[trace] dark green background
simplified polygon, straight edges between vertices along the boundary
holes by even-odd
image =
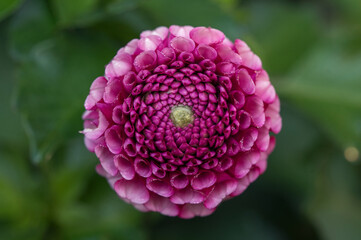
[[[47,0],[1,0],[0,7],[0,219],[0,239],[87,239],[91,240],[124,239],[205,239],[209,240],[248,239],[304,239],[361,240],[361,170],[360,159],[345,159],[344,152],[349,146],[361,150],[361,0],[274,1],[200,0]],[[246,41],[261,58],[281,99],[283,123],[283,130],[277,137],[276,149],[269,159],[268,170],[242,195],[223,203],[211,217],[187,220],[165,217],[155,213],[142,213],[118,199],[105,180],[94,172],[97,158],[85,149],[82,135],[77,132],[82,129],[83,103],[93,80],[104,73],[104,67],[120,48],[144,30],[173,24],[198,26],[203,25],[220,29],[231,39],[240,38]]]

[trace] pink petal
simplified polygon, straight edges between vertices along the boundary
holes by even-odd
[[[173,36],[178,37],[190,38],[189,35],[190,31],[194,28],[190,26],[183,26],[171,25],[169,29],[170,32]]]
[[[137,157],[134,162],[134,166],[136,173],[140,175],[140,176],[145,178],[150,177],[152,173],[151,168],[149,164],[149,162],[144,159]]]
[[[190,39],[189,39],[182,37],[176,37],[171,40],[169,45],[175,50],[178,52],[191,52],[193,51],[195,47],[195,43]]]
[[[189,182],[188,177],[182,174],[175,174],[171,177],[170,181],[173,187],[177,189],[181,189],[185,188],[188,184]]]
[[[244,177],[240,179],[239,178],[235,191],[230,194],[231,197],[237,196],[244,192],[246,190],[250,183],[248,177]]]
[[[150,35],[146,37],[142,37],[138,42],[138,46],[141,50],[146,51],[153,51],[157,49],[158,47],[162,42],[162,38],[156,35]]]
[[[101,111],[98,111],[94,112],[87,112],[82,116],[86,124],[87,122],[87,126],[85,126],[85,128],[82,132],[85,136],[87,138],[94,140],[100,137],[104,132],[108,126],[109,124],[107,120]],[[96,120],[98,119],[93,119],[93,114],[90,115],[89,113],[97,113],[99,117],[98,123],[96,126]],[[90,118],[87,117],[89,116]]]
[[[254,82],[249,74],[247,70],[242,68],[238,70],[236,77],[237,82],[239,86],[243,91],[245,93],[249,95],[254,94],[256,90],[256,87]]]
[[[246,100],[246,102],[244,106],[244,110],[247,111],[250,115],[254,124],[254,126],[259,127],[263,126],[264,122],[265,124],[265,119],[264,106],[263,102],[259,97],[252,95],[254,96],[249,96]]]
[[[258,129],[258,135],[257,139],[255,143],[259,150],[263,151],[263,152],[267,150],[269,146],[270,140],[269,130],[265,127],[261,127],[263,128]]]
[[[205,198],[204,194],[198,191],[192,189],[192,188],[189,187],[187,188],[175,191],[175,193],[170,197],[170,201],[175,204],[183,204],[187,203],[196,204],[203,202],[204,198]]]
[[[128,180],[121,179],[115,183],[114,188],[118,195],[122,198],[128,200],[132,203],[137,204],[143,204],[149,201],[150,197],[150,195],[148,191],[143,182],[143,181],[139,180],[135,180],[127,181]]]
[[[118,170],[114,163],[114,156],[106,147],[102,146],[97,146],[95,149],[95,153],[96,155],[99,159],[101,164],[105,171],[111,175],[111,176],[115,176],[118,172]]]
[[[121,134],[121,128],[117,125],[113,125],[112,127],[106,130],[104,135],[105,137],[106,144],[110,151],[111,152],[114,154],[118,154],[121,152],[123,144],[123,140]]]
[[[176,205],[170,202],[171,201],[167,198],[162,197],[154,194],[153,193],[151,197],[149,200],[144,206],[150,211],[160,212],[161,213],[168,216],[177,216],[179,213],[179,207]]]
[[[199,44],[196,48],[195,52],[197,57],[198,57],[202,59],[208,59],[212,60],[216,59],[217,55],[217,51],[213,48],[205,44]]]
[[[124,155],[120,154],[121,155],[116,155],[114,159],[115,166],[118,168],[119,172],[124,179],[127,180],[131,180],[134,178],[135,174],[135,172],[132,161]]]
[[[236,39],[235,42],[234,46],[235,46],[237,52],[242,59],[243,60],[242,64],[247,67],[255,70],[259,70],[262,69],[262,64],[260,58],[252,52],[246,43],[238,39]]]
[[[279,133],[282,127],[282,119],[279,113],[280,109],[280,103],[278,98],[277,96],[275,100],[272,104],[268,105],[267,110],[266,108],[265,114],[270,123],[270,130],[275,133]]]
[[[211,186],[216,182],[217,178],[214,172],[210,171],[203,171],[199,173],[191,180],[191,185],[195,190],[199,190],[210,187]]]
[[[157,56],[155,52],[153,51],[144,51],[137,56],[134,61],[134,66],[137,70],[137,71],[145,69],[150,69],[154,68],[157,62]]]
[[[220,31],[219,30],[208,27],[209,28],[203,27],[195,27],[190,33],[190,37],[198,44],[206,44],[208,45],[217,44],[223,41],[225,37],[224,34]]]
[[[179,217],[186,219],[192,218],[196,216],[207,216],[211,214],[216,210],[214,209],[209,209],[203,206],[205,205],[202,204],[185,204],[182,208],[179,214]]]
[[[124,99],[124,91],[121,80],[119,79],[114,79],[110,81],[105,88],[104,94],[103,98],[105,103],[112,103],[119,99],[119,96],[122,95],[122,99]]]
[[[238,178],[242,178],[248,174],[253,164],[254,164],[259,161],[260,157],[260,153],[255,151],[251,151],[253,152],[242,153],[238,154],[236,158],[235,157],[235,162],[231,169],[231,171],[234,177]]]
[[[115,56],[111,62],[106,66],[105,72],[106,78],[107,76],[110,80],[116,77],[119,77],[124,75],[132,69],[132,58],[129,54],[125,53],[121,53],[121,54]]]
[[[133,55],[137,49],[138,47],[138,41],[140,40],[136,39],[134,39],[130,41],[124,48],[124,52],[128,54]]]
[[[258,132],[256,128],[251,127],[243,131],[241,135],[240,146],[241,151],[250,151],[258,137]]]
[[[148,31],[143,31],[140,35],[141,38],[143,38],[147,37],[151,35],[155,35],[160,37],[162,41],[168,36],[168,28],[166,27],[160,26],[162,27],[159,27],[152,31],[146,30]]]
[[[229,195],[236,190],[237,186],[237,181],[234,179],[228,179],[230,180],[223,181],[216,184],[215,187],[204,202],[204,206],[207,208],[212,209],[218,206],[222,201],[224,199]]]
[[[107,83],[107,80],[103,77],[97,77],[93,82],[90,88],[90,92],[86,99],[85,103],[84,105],[86,110],[89,110],[94,107],[96,103],[102,99],[104,93],[104,89]]]
[[[261,97],[262,100],[266,103],[271,103],[275,100],[276,96],[276,93],[274,88],[271,84],[269,80],[268,74],[263,70],[257,75],[256,80],[256,89],[255,93],[256,95]]]
[[[159,178],[149,177],[151,178],[147,178],[146,185],[149,190],[161,196],[165,197],[169,197],[173,195],[174,191],[174,190],[170,184],[167,180],[157,179]]]
[[[218,55],[221,59],[222,61],[227,62],[231,62],[238,66],[242,63],[242,59],[237,53],[232,50],[232,48],[226,45],[222,44],[221,44],[216,47],[216,48]]]
[[[126,154],[131,157],[135,157],[137,152],[136,151],[136,146],[134,141],[133,138],[126,138],[124,142],[124,143],[123,147]]]

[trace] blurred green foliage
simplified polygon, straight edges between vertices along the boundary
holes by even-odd
[[[0,137],[0,239],[105,239],[308,239],[361,240],[361,174],[360,155],[357,159],[344,154],[346,150],[361,151],[361,2],[357,0],[274,1],[200,0],[171,1],[167,0],[2,0],[0,4]],[[281,98],[284,127],[277,138],[277,147],[269,159],[268,170],[243,195],[222,204],[212,216],[187,220],[165,217],[155,213],[142,213],[120,200],[103,179],[95,173],[96,157],[85,149],[81,135],[83,103],[93,79],[103,74],[105,67],[117,50],[144,30],[173,24],[210,26],[221,29],[230,39],[243,38],[261,58]]]

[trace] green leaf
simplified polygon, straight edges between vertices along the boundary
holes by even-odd
[[[37,163],[44,159],[51,159],[56,146],[69,137],[75,136],[82,127],[81,115],[83,111],[83,103],[88,92],[91,82],[98,76],[103,74],[104,70],[104,65],[108,62],[115,51],[111,46],[110,42],[103,38],[93,35],[88,35],[85,33],[71,36],[65,35],[58,35],[58,37],[42,42],[33,47],[29,60],[21,63],[19,68],[18,77],[19,84],[17,101],[19,110],[23,118],[25,128],[30,139],[32,160]]]
[[[320,38],[321,28],[320,22],[315,11],[310,7],[286,5],[278,3],[264,1],[266,2],[253,2],[250,6],[248,12],[248,17],[246,21],[251,36],[245,35],[246,41],[251,40],[256,41],[254,50],[261,58],[265,69],[271,74],[283,74],[287,72],[304,57],[307,57],[307,55]]]
[[[55,25],[45,3],[39,0],[34,0],[32,1],[27,1],[21,9],[17,13],[12,20],[9,27],[9,36],[10,52],[13,58],[17,60],[23,60],[29,57],[34,46],[43,41],[52,37],[55,32]]]
[[[326,44],[317,49],[297,67],[287,78],[287,80],[278,82],[276,88],[281,96],[283,96],[295,104],[311,117],[315,121],[318,123],[319,127],[329,134],[333,139],[337,143],[342,147],[355,146],[361,148],[361,93],[361,73],[360,69],[361,63],[361,55],[353,56],[348,56],[343,53],[341,49]]]
[[[99,1],[97,0],[79,0],[75,1],[71,0],[52,0],[51,3],[53,6],[56,15],[58,20],[58,24],[63,27],[71,26],[72,25],[76,25],[76,24],[87,16],[95,11]]]
[[[0,21],[9,15],[13,12],[22,4],[23,0],[2,0],[0,3]]]

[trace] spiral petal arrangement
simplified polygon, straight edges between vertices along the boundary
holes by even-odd
[[[135,39],[119,50],[115,56],[105,69],[105,76],[96,78],[90,88],[90,92],[85,102],[84,125],[85,144],[90,151],[94,152],[101,162],[96,169],[99,174],[107,178],[110,185],[122,199],[142,211],[156,211],[165,215],[186,218],[210,215],[222,201],[240,194],[265,171],[268,157],[275,145],[275,139],[269,132],[278,133],[281,129],[280,104],[279,99],[260,60],[243,41],[238,39],[233,43],[225,37],[221,31],[211,28],[174,25],[168,28],[160,27],[152,31],[143,31],[139,39]]]

